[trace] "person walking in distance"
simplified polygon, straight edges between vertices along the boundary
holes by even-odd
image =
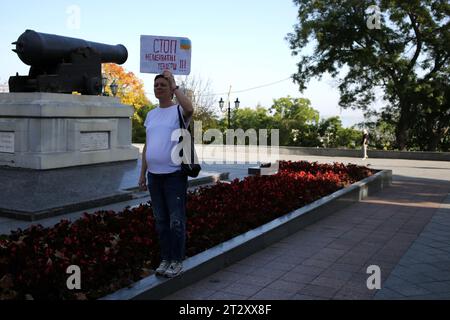
[[[155,219],[156,230],[159,238],[161,262],[155,273],[160,276],[174,277],[180,274],[183,267],[182,262],[185,258],[186,224],[187,175],[181,171],[181,164],[173,161],[172,154],[178,144],[178,140],[173,141],[172,133],[180,128],[179,111],[187,128],[194,111],[192,103],[188,97],[179,89],[171,72],[166,70],[161,74],[157,75],[154,80],[154,93],[159,102],[159,106],[148,113],[144,124],[146,128],[146,140],[142,156],[142,164],[139,185],[141,190],[149,189],[153,212]],[[175,95],[179,105],[172,101]]]
[[[367,153],[367,149],[369,142],[369,135],[367,129],[364,129],[363,132],[362,142],[363,154],[363,160],[367,159],[368,158]]]

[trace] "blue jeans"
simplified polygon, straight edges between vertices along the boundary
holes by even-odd
[[[187,185],[187,176],[179,171],[168,174],[158,174],[148,173],[148,184],[156,225],[156,230],[159,237],[161,253],[161,260],[176,261],[183,261],[185,257],[186,231],[186,209]]]

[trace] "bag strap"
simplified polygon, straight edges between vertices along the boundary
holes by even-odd
[[[183,122],[179,107],[181,106],[177,105],[177,110],[179,122],[179,128],[181,129],[185,129],[184,120]],[[178,142],[179,143],[181,143],[183,141],[183,137],[180,135]],[[182,149],[181,152],[180,154],[182,154]]]
[[[179,120],[179,125],[180,129],[186,129],[185,124],[180,111],[180,107],[181,106],[177,105],[178,116]]]
[[[186,130],[185,124],[180,111],[180,106],[178,105],[177,107],[179,122],[180,129],[184,129]],[[195,158],[196,156],[195,152],[193,139],[192,134],[191,136],[191,164],[194,163]],[[183,136],[180,136],[179,141],[180,144],[183,140],[184,139]],[[189,134],[191,134],[190,126],[189,126],[187,130],[188,130]],[[183,156],[183,150],[181,150],[180,153],[181,156]]]

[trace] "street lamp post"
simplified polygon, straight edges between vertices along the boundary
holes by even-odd
[[[110,89],[113,96],[116,97],[119,87],[117,83],[117,79],[113,77],[112,82],[109,86]],[[106,88],[108,85],[108,78],[106,74],[103,74],[102,77],[102,95],[104,96],[108,96],[110,95],[106,92]]]
[[[116,80],[115,78],[110,86],[111,91],[114,97],[116,97],[116,96],[118,92],[118,86],[116,82]]]
[[[230,101],[228,98],[228,129],[230,128],[231,120],[231,110]],[[221,98],[219,102],[219,107],[222,112],[224,107],[225,101]],[[240,102],[238,98],[236,98],[235,102],[234,100],[235,106],[236,111],[239,108]]]
[[[105,74],[104,76],[103,74],[102,79],[102,95],[105,96],[107,95],[106,91],[107,81],[108,83],[108,79]]]

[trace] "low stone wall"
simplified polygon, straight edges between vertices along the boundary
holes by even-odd
[[[371,158],[398,159],[420,160],[443,161],[450,161],[450,152],[424,152],[402,151],[395,151],[373,150],[368,149],[368,157]],[[335,157],[349,157],[362,158],[362,150],[323,148],[292,147],[279,147],[280,154],[289,155],[309,155]]]
[[[199,158],[204,161],[219,161],[219,163],[234,163],[234,161],[248,163],[269,162],[278,160],[278,155],[298,155],[313,156],[336,157],[343,157],[362,158],[363,154],[361,149],[343,149],[323,148],[301,147],[279,147],[235,146],[213,145],[195,145]],[[427,152],[395,151],[372,150],[368,149],[368,158],[400,159],[417,160],[444,161],[450,161],[450,152]]]

